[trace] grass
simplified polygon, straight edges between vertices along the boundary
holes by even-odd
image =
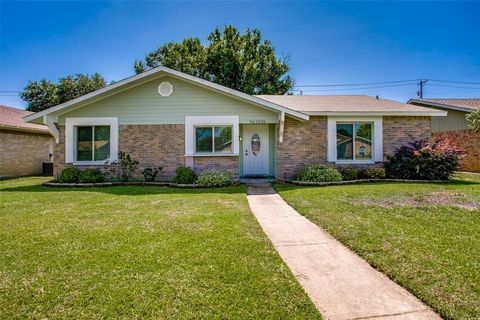
[[[276,188],[282,197],[302,214],[323,228],[368,261],[372,265],[409,290],[447,319],[480,319],[480,175],[456,175],[454,183],[440,184],[408,183],[383,183],[321,187],[304,187],[276,184]],[[433,195],[437,195],[438,201],[432,201]],[[450,199],[451,203],[445,203],[445,198]]]
[[[0,182],[0,310],[1,318],[16,319],[34,318],[43,319],[89,319],[94,318],[135,319],[142,318],[185,319],[240,319],[251,318],[274,319],[288,318],[305,319],[319,319],[320,315],[265,236],[249,210],[243,186],[220,189],[187,190],[156,187],[117,187],[82,189],[55,189],[40,186],[46,178],[23,178]]]

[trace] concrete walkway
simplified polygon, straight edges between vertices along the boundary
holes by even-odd
[[[292,208],[280,197],[270,185],[249,185],[247,195],[250,208],[274,246],[325,319],[441,319],[438,315],[407,291],[373,268],[365,261]]]

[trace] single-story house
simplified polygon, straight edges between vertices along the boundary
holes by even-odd
[[[172,179],[178,166],[189,166],[198,174],[206,170],[228,170],[237,178],[255,176],[265,176],[290,179],[295,177],[303,167],[313,164],[327,164],[364,168],[381,164],[394,149],[408,141],[410,136],[418,138],[431,138],[430,118],[437,116],[446,116],[447,112],[368,96],[324,96],[250,95],[192,76],[164,67],[157,67],[81,97],[26,117],[27,122],[48,125],[56,140],[54,170],[56,174],[68,165],[83,167],[97,166],[101,168],[106,161],[117,161],[119,151],[128,153],[139,162],[138,176],[143,168],[160,166],[164,168],[161,174],[162,179]]]
[[[42,164],[50,161],[53,155],[54,144],[54,140],[47,126],[39,124],[25,123],[23,118],[34,113],[27,111],[5,106],[0,106],[0,178],[21,176],[38,174],[42,173]]]
[[[465,156],[461,162],[461,167],[463,171],[480,172],[480,132],[476,132],[468,127],[466,120],[466,115],[480,109],[480,98],[447,98],[443,99],[439,98],[413,99],[408,101],[410,104],[432,108],[448,112],[447,117],[432,117],[432,134],[434,139],[448,139],[460,148],[466,152]]]

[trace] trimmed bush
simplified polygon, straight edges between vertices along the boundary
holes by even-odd
[[[196,176],[194,172],[191,168],[187,167],[178,167],[175,172],[177,174],[173,177],[172,181],[175,183],[180,184],[194,184],[196,180]]]
[[[216,187],[227,186],[231,184],[232,184],[232,174],[229,172],[211,171],[207,171],[202,173],[199,177],[197,182],[200,186],[207,187]]]
[[[82,183],[93,183],[102,182],[104,181],[104,177],[102,173],[99,169],[93,168],[87,168],[89,169],[82,170],[80,173],[79,178],[79,182]]]
[[[344,180],[354,180],[358,178],[358,174],[359,174],[357,169],[351,168],[347,168],[349,169],[344,169],[341,173],[343,181]]]
[[[445,140],[430,143],[425,140],[419,140],[413,141],[396,149],[394,156],[388,156],[385,166],[387,177],[391,178],[406,179],[435,180],[447,180],[459,166],[460,159],[464,153],[457,147]]]
[[[301,171],[298,177],[298,181],[311,182],[330,182],[341,181],[342,177],[339,171],[334,168],[321,165],[313,165],[305,168]]]
[[[159,168],[145,168],[142,173],[145,179],[145,181],[150,182],[154,182],[158,173],[162,171],[164,169],[161,167],[157,167]]]
[[[366,177],[370,179],[385,179],[386,177],[386,173],[384,168],[370,168],[366,170]]]
[[[63,183],[78,183],[80,174],[80,170],[74,166],[70,166],[62,170],[59,177],[59,181]]]

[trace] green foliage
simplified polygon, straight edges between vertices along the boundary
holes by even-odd
[[[63,183],[78,183],[79,181],[80,173],[81,173],[79,169],[73,166],[66,167],[68,168],[63,169],[59,177],[59,181]]]
[[[270,41],[262,40],[260,31],[256,29],[247,29],[243,35],[233,26],[227,25],[221,32],[217,27],[208,37],[208,45],[204,46],[198,38],[187,38],[181,42],[170,42],[162,45],[157,49],[147,54],[143,60],[135,60],[134,70],[139,74],[149,68],[157,67],[161,65],[195,76],[250,94],[285,94],[293,87],[294,81],[290,76],[286,75],[289,70],[288,62],[286,58],[281,59],[276,56],[274,47]]]
[[[466,115],[466,120],[469,127],[470,128],[476,131],[480,131],[480,109]]]
[[[372,179],[385,179],[386,177],[386,173],[384,168],[370,168],[366,170],[366,174],[367,178]]]
[[[341,171],[342,179],[345,180],[354,180],[358,178],[358,170],[353,168],[348,168]]]
[[[164,169],[161,167],[157,167],[159,168],[145,168],[142,173],[144,175],[145,181],[150,182],[154,182],[159,172],[160,172]]]
[[[138,166],[139,162],[131,158],[130,154],[123,152],[120,151],[118,154],[119,158],[120,174],[122,182],[123,181],[128,181],[128,180],[133,174]]]
[[[77,74],[59,79],[57,84],[50,82],[49,80],[43,79],[39,81],[29,81],[27,85],[19,96],[28,103],[27,110],[37,112],[44,110],[51,107],[79,97],[96,90],[105,87],[106,83],[103,77],[100,74],[96,73],[91,76],[82,74]]]
[[[60,103],[60,98],[59,100],[57,85],[45,79],[38,81],[29,81],[27,85],[24,89],[20,94],[21,98],[28,103],[27,110],[34,112],[38,112],[58,104]]]
[[[392,178],[407,179],[436,180],[446,180],[458,169],[460,159],[463,153],[459,148],[452,144],[447,140],[430,143],[425,140],[420,140],[411,142],[398,148],[392,156],[388,156],[385,166],[387,176]]]
[[[298,177],[298,181],[311,182],[330,182],[341,181],[342,177],[339,171],[335,168],[330,167],[321,165],[313,165],[305,168],[301,171]]]
[[[103,182],[104,178],[102,173],[99,169],[93,168],[88,168],[81,171],[79,177],[79,182],[82,183],[92,183]]]
[[[191,168],[187,167],[178,167],[175,172],[176,173],[172,180],[174,183],[181,184],[194,184],[196,180],[196,176],[194,172]]]
[[[223,171],[225,172],[215,171],[206,171],[201,174],[198,179],[198,183],[200,186],[207,187],[216,187],[227,186],[231,184],[232,184],[232,174],[229,172]]]

